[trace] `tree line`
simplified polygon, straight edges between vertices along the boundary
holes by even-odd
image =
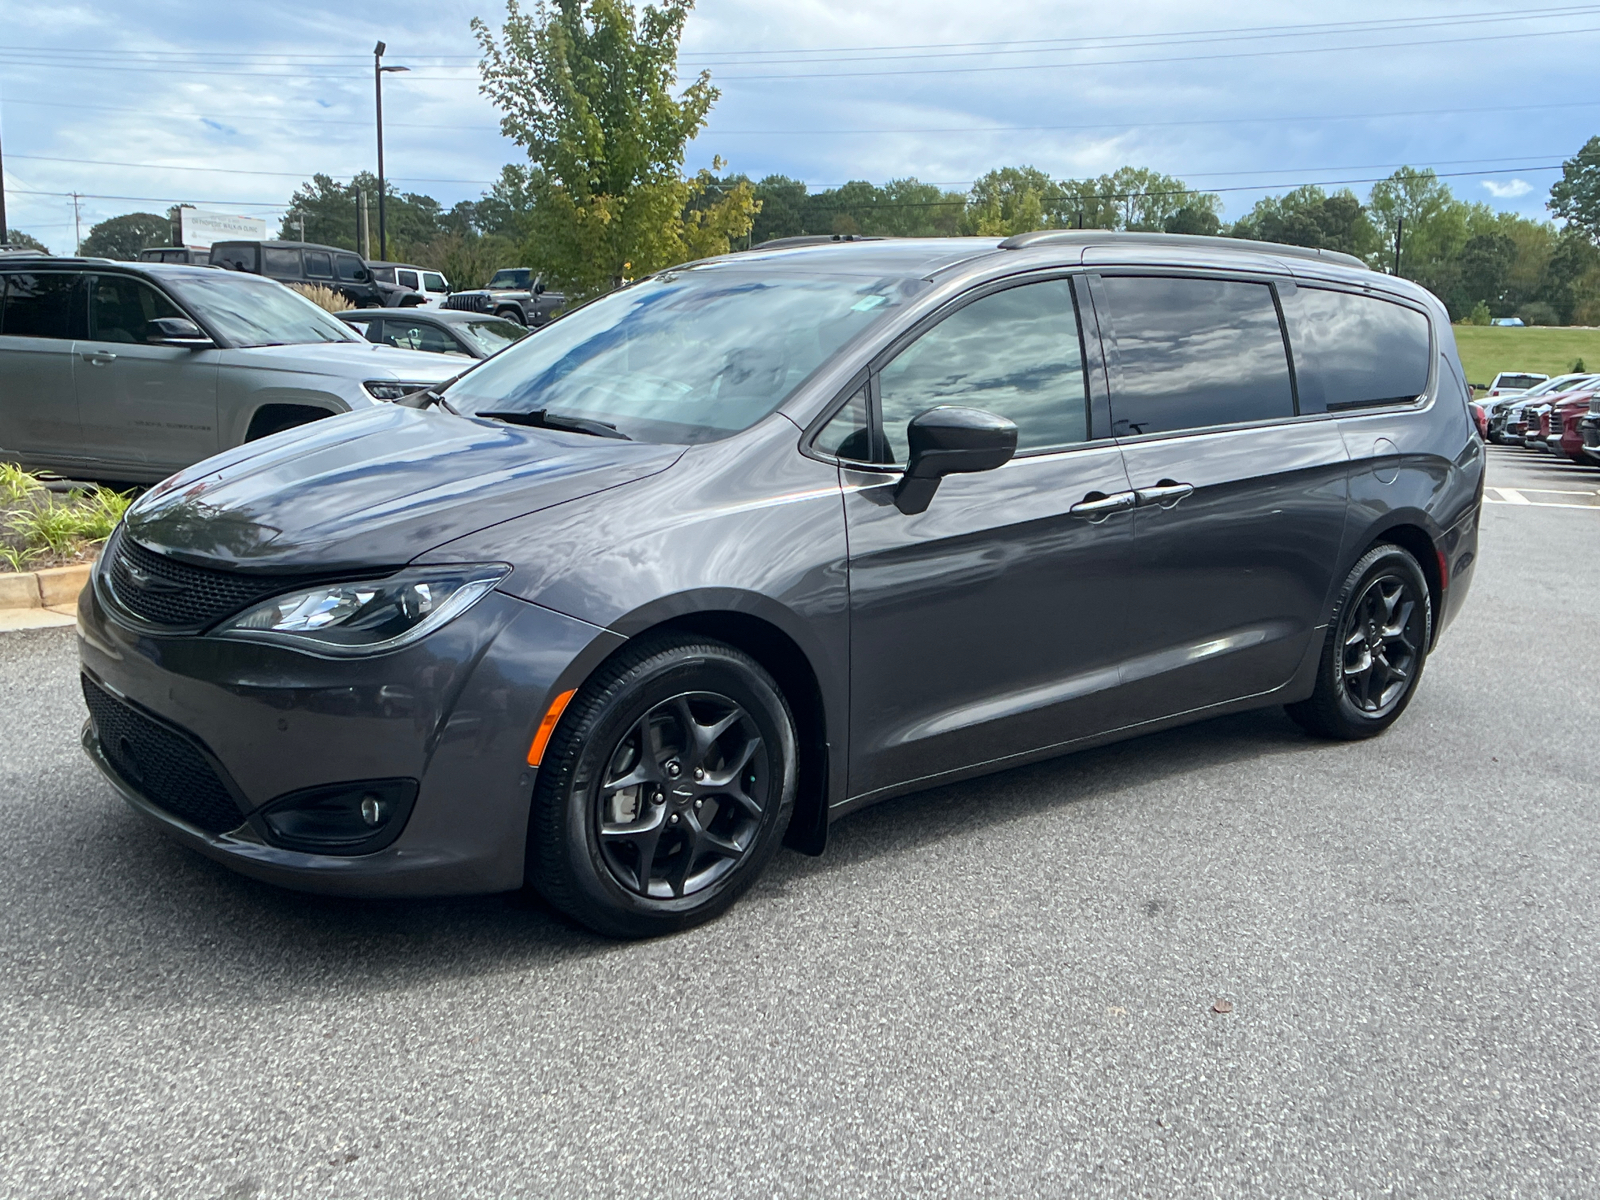
[[[1079,228],[1229,236],[1340,251],[1416,281],[1440,296],[1456,321],[1518,316],[1530,324],[1600,324],[1600,137],[1592,138],[1564,167],[1548,207],[1564,224],[1531,219],[1458,198],[1432,170],[1405,167],[1373,186],[1365,202],[1347,188],[1330,193],[1312,184],[1260,200],[1241,219],[1225,224],[1220,196],[1151,169],[1129,166],[1095,177],[1059,180],[1033,166],[997,167],[960,192],[906,178],[813,191],[801,180],[773,174],[755,181],[720,162],[691,175],[684,171],[687,144],[703,129],[719,94],[705,71],[677,90],[677,49],[692,0],[669,0],[637,10],[629,0],[553,0],[528,13],[510,0],[499,31],[476,17],[471,25],[482,51],[482,90],[501,112],[501,131],[526,151],[527,162],[507,165],[489,192],[446,208],[431,196],[387,187],[386,212],[392,258],[440,270],[458,287],[480,286],[501,265],[532,266],[576,296],[592,295],[664,267],[781,237],[808,235],[917,236],[1003,236],[1036,229]],[[345,184],[319,173],[296,190],[278,236],[358,249],[362,199],[375,214],[377,181],[366,173]],[[176,211],[128,214],[93,227],[82,252],[132,258],[144,246],[168,243]]]

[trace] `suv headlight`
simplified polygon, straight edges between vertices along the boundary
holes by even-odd
[[[218,627],[218,636],[276,643],[309,653],[337,657],[354,657],[386,653],[416,642],[460,615],[497,585],[511,570],[504,563],[432,567],[406,570],[380,580],[327,584],[285,594],[252,607]]]
[[[382,401],[396,401],[407,395],[435,386],[433,382],[414,382],[383,380],[366,380],[362,385],[366,392],[374,399]]]

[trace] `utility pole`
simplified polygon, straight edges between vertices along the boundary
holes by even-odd
[[[382,58],[387,49],[384,41],[378,41],[374,51],[375,103],[377,141],[379,261],[387,261],[386,222],[386,191],[383,142],[382,90],[382,74],[409,71],[405,66],[382,66]]]
[[[0,245],[6,244],[9,236],[6,219],[4,187],[3,158],[0,158]]]
[[[1397,278],[1400,274],[1402,241],[1403,227],[1403,216],[1397,218],[1397,225],[1395,237],[1393,273]]]
[[[73,192],[72,196],[74,207],[75,229],[75,255],[81,251],[81,225],[80,194]]]
[[[371,260],[370,219],[368,200],[368,193],[363,189],[358,191],[358,238],[359,252],[364,260]]]

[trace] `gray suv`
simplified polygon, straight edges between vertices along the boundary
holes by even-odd
[[[225,449],[319,418],[387,402],[459,374],[463,364],[443,356],[372,345],[336,318],[274,281],[205,267],[8,254],[0,271],[0,459],[80,477],[151,482]]]

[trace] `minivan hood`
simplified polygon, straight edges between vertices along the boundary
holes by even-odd
[[[655,474],[678,460],[684,448],[516,426],[387,404],[318,422],[228,452],[189,468],[148,492],[127,512],[126,532],[144,546],[195,564],[243,571],[314,573],[399,566],[440,544],[504,521]]]
[[[360,341],[345,343],[313,343],[236,348],[229,353],[248,356],[252,366],[361,379],[383,379],[437,383],[450,379],[473,365],[473,360],[458,356],[397,348]]]

